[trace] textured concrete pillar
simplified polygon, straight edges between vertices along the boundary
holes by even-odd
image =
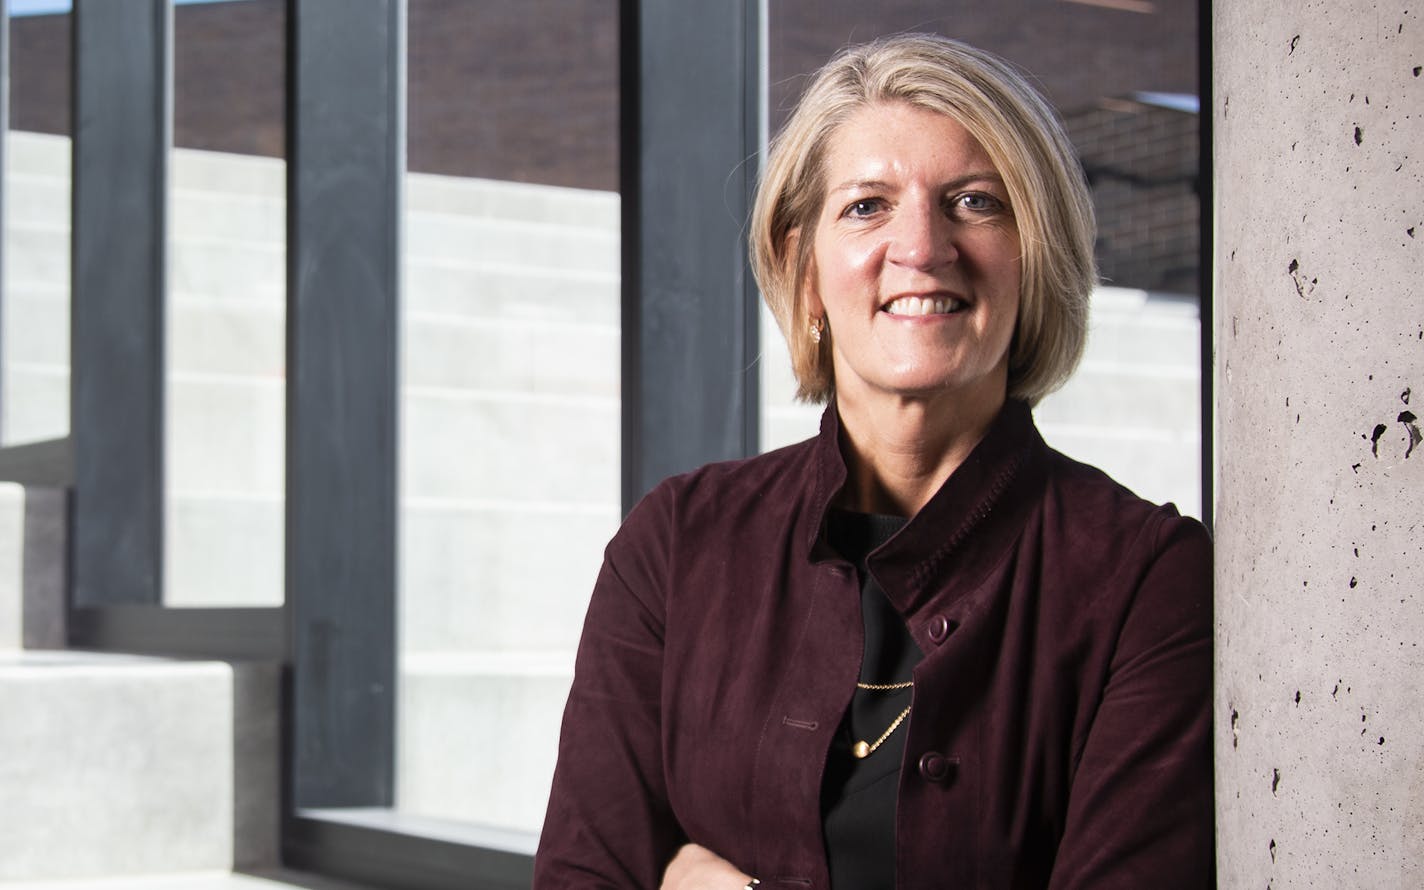
[[[1424,415],[1424,37],[1424,7],[1399,0],[1217,0],[1214,5],[1218,454],[1216,740],[1220,887],[1229,888],[1424,887],[1424,452],[1417,415]]]

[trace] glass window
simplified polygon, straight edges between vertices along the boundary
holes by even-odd
[[[173,147],[170,157],[166,504],[165,599],[169,606],[270,606],[282,603],[284,578],[285,276],[285,0],[178,4],[173,11],[174,52]]]
[[[406,181],[401,464],[402,468],[397,808],[399,813],[537,833],[542,821],[577,639],[604,545],[620,522],[619,198],[617,188],[617,8],[595,0],[544,3],[537,16],[520,5],[410,0],[408,7],[408,173]]]
[[[1027,70],[1061,113],[1090,181],[1099,219],[1098,257],[1104,282],[1094,295],[1088,346],[1080,370],[1063,390],[1045,399],[1034,413],[1048,443],[1074,457],[1097,465],[1148,499],[1174,502],[1186,513],[1200,515],[1200,407],[1197,38],[1196,5],[1114,0],[1026,0],[991,4],[982,0],[913,0],[873,8],[848,0],[786,0],[770,5],[769,39],[770,127],[775,133],[814,71],[841,46],[904,31],[933,31],[999,53]],[[772,448],[813,434],[821,411],[796,403],[783,340],[768,316],[763,322],[763,448]]]
[[[69,433],[70,203],[70,95],[71,17],[65,4],[28,4],[10,2],[10,115],[4,150],[4,269],[0,355],[0,442],[8,445],[62,438]]]

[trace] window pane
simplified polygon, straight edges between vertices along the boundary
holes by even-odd
[[[408,156],[403,343],[400,657],[397,804],[399,812],[536,832],[542,821],[577,639],[602,550],[619,522],[619,201],[617,193],[617,5],[591,0],[563,0],[528,11],[522,5],[410,0],[408,7]]]
[[[282,603],[285,373],[285,185],[284,138],[285,0],[177,4],[174,9],[174,109],[169,238],[167,484],[166,602],[172,606],[270,606]]]
[[[68,11],[19,16],[24,6],[10,3],[10,116],[5,146],[3,291],[0,354],[0,444],[8,445],[66,437],[69,430],[70,175],[70,16]]]
[[[1044,400],[1034,413],[1049,444],[1103,469],[1147,498],[1175,502],[1185,513],[1200,514],[1199,349],[1197,31],[1195,4],[1082,0],[909,0],[873,8],[848,0],[785,0],[770,7],[769,40],[771,130],[776,132],[812,73],[841,46],[904,31],[933,31],[999,53],[1029,71],[1062,115],[1088,174],[1099,218],[1098,257],[1105,283],[1094,295],[1087,352],[1077,374],[1062,391]],[[763,448],[770,448],[814,434],[820,411],[793,403],[794,388],[781,336],[769,318],[763,325]]]

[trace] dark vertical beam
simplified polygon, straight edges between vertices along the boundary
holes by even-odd
[[[661,478],[709,461],[743,456],[758,451],[757,298],[746,257],[744,234],[756,175],[760,132],[759,0],[707,3],[670,3],[657,0],[624,0],[621,4],[621,190],[623,213],[623,500],[625,511]]]
[[[1215,322],[1214,303],[1215,264],[1214,241],[1214,173],[1213,158],[1214,108],[1211,0],[1198,0],[1198,22],[1197,33],[1199,93],[1199,172],[1198,177],[1199,223],[1200,414],[1201,462],[1200,466],[1201,518],[1211,529],[1214,525],[1215,442],[1214,435],[1215,372],[1214,349]]]
[[[293,620],[294,802],[297,807],[383,806],[392,803],[394,761],[395,633],[397,502],[397,377],[400,183],[404,168],[404,5],[402,0],[294,0],[289,11],[288,185],[287,602]]]
[[[6,152],[7,136],[9,130],[10,72],[9,8],[7,0],[0,0],[0,369],[6,356],[3,348],[9,293],[3,287],[7,267],[4,246],[5,234],[8,230],[7,219],[8,156]],[[5,391],[0,386],[0,409],[4,407]],[[0,423],[0,444],[7,431]],[[0,410],[0,418],[4,411]]]
[[[72,295],[71,429],[75,478],[73,554],[74,603],[81,606],[161,602],[164,456],[164,381],[165,203],[169,125],[171,19],[167,0],[78,0],[73,10]]]

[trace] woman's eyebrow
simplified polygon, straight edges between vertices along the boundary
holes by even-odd
[[[1004,183],[1002,177],[994,170],[969,172],[945,183],[940,187],[946,191],[951,191],[975,182],[990,182],[1003,187]],[[892,187],[887,181],[872,179],[852,179],[831,188],[832,192],[860,191],[880,191]]]

